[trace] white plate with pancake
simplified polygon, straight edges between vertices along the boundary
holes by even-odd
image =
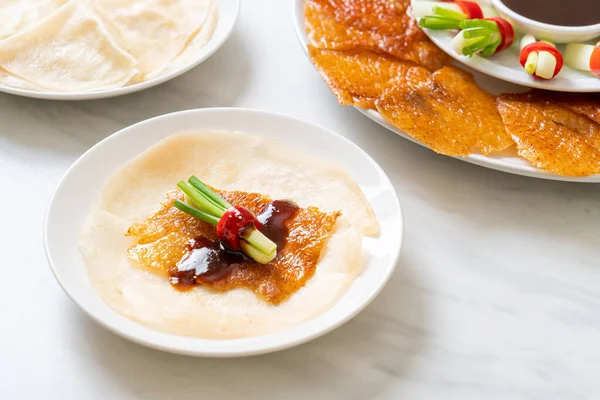
[[[78,159],[66,173],[55,192],[49,206],[45,223],[45,245],[49,262],[58,281],[69,296],[91,317],[110,330],[138,343],[166,351],[199,356],[229,357],[271,352],[305,342],[337,327],[357,314],[379,293],[396,267],[403,236],[403,221],[400,205],[393,186],[381,168],[360,148],[342,136],[326,129],[291,117],[256,110],[225,108],[216,108],[177,112],[141,122],[114,134],[97,144]],[[213,132],[215,136],[223,132],[233,132],[277,141],[295,151],[335,163],[356,183],[369,203],[379,224],[378,236],[363,238],[359,273],[330,308],[290,328],[265,335],[230,339],[209,339],[165,333],[134,321],[108,306],[98,294],[89,275],[85,259],[79,248],[80,232],[90,210],[106,181],[116,169],[165,139],[171,140],[182,132]],[[325,187],[335,188],[335,181],[329,181]],[[147,178],[139,178],[147,185]],[[298,291],[286,303],[294,299]]]
[[[198,3],[190,2],[173,5],[167,2],[165,8],[157,11],[151,8],[142,11],[129,0],[104,0],[95,2],[93,6],[83,0],[29,0],[25,2],[13,0],[4,9],[0,8],[0,17],[7,18],[15,12],[11,7],[28,17],[40,15],[22,29],[11,33],[11,24],[0,31],[0,91],[26,97],[53,100],[85,100],[106,98],[129,94],[155,86],[172,79],[196,67],[217,51],[230,35],[239,14],[240,0],[203,0]],[[54,67],[61,64],[62,50],[71,45],[76,48],[72,52],[64,50],[64,64],[70,66],[67,83],[60,81],[63,71]],[[185,4],[196,7],[194,17],[184,21],[181,11]],[[182,27],[181,35],[170,32],[151,33],[160,30],[151,24],[172,27]],[[146,14],[158,17],[145,27],[141,16]],[[168,6],[180,13],[176,15],[161,14]],[[196,16],[203,21],[200,26],[189,26]],[[139,22],[139,29],[127,31],[132,21]],[[59,39],[44,41],[38,45],[39,37],[54,37]],[[114,10],[118,10],[117,5],[122,5],[122,14],[108,15]],[[160,46],[162,53],[152,53],[149,49]],[[46,53],[52,58],[46,61],[40,57]],[[88,46],[87,43],[101,43],[100,47]],[[104,9],[94,8],[98,4],[104,4]],[[35,49],[35,54],[27,54],[29,49]],[[158,22],[160,17],[166,19],[164,24]],[[47,69],[37,64],[52,65]],[[166,22],[177,22],[178,17],[181,25]],[[100,79],[107,85],[97,84]],[[141,4],[149,3],[139,0],[135,0]],[[13,21],[18,26],[19,17]],[[79,59],[72,54],[82,54]],[[169,61],[163,66],[165,56]],[[142,72],[147,66],[149,73]],[[26,17],[19,18],[27,23]],[[69,80],[74,83],[68,87]],[[44,71],[50,71],[46,76]]]
[[[591,183],[600,183],[600,174],[586,177],[572,177],[556,175],[533,166],[523,158],[519,157],[514,146],[500,152],[495,152],[487,155],[477,154],[471,154],[465,157],[454,157],[460,160],[488,168],[518,175],[550,180]],[[527,89],[521,86],[487,76],[471,70],[480,86],[493,94],[498,95],[502,93],[521,92]],[[293,15],[297,36],[304,52],[308,56],[307,48],[308,42],[305,31],[304,12],[304,0],[294,0],[293,7]],[[359,111],[377,123],[404,138],[426,147],[386,121],[376,110],[354,107]]]

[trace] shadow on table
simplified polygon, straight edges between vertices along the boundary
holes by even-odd
[[[61,142],[68,150],[73,139],[87,148],[113,133],[127,126],[145,119],[181,110],[209,107],[231,106],[247,85],[250,74],[247,47],[243,42],[244,38],[236,29],[228,41],[213,56],[197,67],[177,78],[152,88],[132,94],[108,99],[84,101],[55,101],[31,99],[7,94],[0,94],[0,120],[4,122],[0,128],[0,135],[30,147],[42,148],[46,151],[62,152]],[[81,131],[81,127],[86,127],[86,131]]]
[[[77,312],[78,319],[72,330],[77,348],[90,350],[87,362],[96,370],[101,367],[103,375],[127,393],[146,399],[158,399],[177,398],[183,400],[214,397],[221,399],[247,398],[274,399],[308,398],[313,399],[334,399],[336,394],[353,394],[352,398],[364,399],[385,391],[387,386],[410,371],[411,365],[426,345],[427,337],[427,311],[413,273],[415,267],[410,258],[402,257],[400,266],[378,298],[364,311],[346,325],[323,337],[295,348],[268,355],[234,359],[205,359],[167,354],[131,343],[105,330]]]

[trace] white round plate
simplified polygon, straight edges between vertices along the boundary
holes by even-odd
[[[591,73],[572,69],[565,65],[559,74],[551,80],[545,80],[537,79],[525,73],[519,62],[520,47],[518,41],[518,35],[512,47],[490,57],[482,57],[475,55],[471,57],[460,55],[453,50],[451,43],[455,35],[455,31],[423,29],[427,36],[446,53],[458,61],[480,72],[505,81],[529,87],[549,90],[571,92],[600,92],[600,78],[596,77]],[[556,46],[564,54],[564,44]],[[412,0],[412,4],[425,0]]]
[[[465,157],[453,157],[457,159],[481,166],[513,174],[537,178],[552,180],[576,182],[596,183],[600,183],[600,174],[586,177],[568,177],[556,175],[533,166],[526,160],[518,156],[513,146],[505,151],[486,155],[476,154],[472,154]],[[508,83],[481,74],[475,77],[478,82],[487,90],[496,95],[509,92],[519,92],[523,91],[523,87]],[[295,25],[297,36],[306,54],[308,42],[305,31],[303,7],[304,0],[294,0],[293,11]],[[420,145],[426,147],[386,121],[378,112],[374,110],[354,107],[359,111],[374,121],[402,137]]]
[[[140,91],[160,84],[175,78],[192,69],[200,64],[216,52],[224,43],[230,35],[237,19],[240,5],[240,0],[218,0],[218,21],[212,36],[209,41],[198,53],[197,57],[187,65],[150,80],[128,86],[113,89],[83,92],[60,92],[27,90],[12,87],[0,84],[0,92],[3,92],[26,97],[51,100],[88,100],[115,97]]]
[[[112,331],[138,343],[166,351],[198,356],[231,357],[271,352],[299,344],[319,336],[337,327],[361,311],[379,292],[388,280],[397,263],[403,235],[403,221],[400,205],[394,188],[382,169],[360,148],[342,136],[326,129],[291,117],[255,110],[228,108],[215,108],[179,112],[150,119],[124,129],[98,143],[78,159],[69,169],[58,186],[49,205],[44,230],[46,253],[55,276],[68,295],[91,317]],[[88,278],[86,266],[78,248],[78,236],[85,217],[107,178],[116,168],[168,136],[185,131],[216,132],[236,132],[273,137],[299,150],[337,162],[356,180],[372,206],[381,227],[380,237],[363,239],[364,271],[334,306],[326,312],[291,329],[262,336],[229,340],[213,340],[179,336],[156,331],[128,319],[107,306],[94,290]]]

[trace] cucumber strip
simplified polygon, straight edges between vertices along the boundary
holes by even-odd
[[[466,18],[466,17],[459,6],[453,3],[442,3],[431,1],[416,1],[412,6],[412,13],[415,18],[422,18],[428,16],[432,16],[436,14],[434,10],[435,7],[442,8],[452,11],[460,13],[464,16],[461,20]]]
[[[536,40],[534,36],[530,34],[527,34],[523,36],[520,42],[520,50],[521,50],[528,45],[536,42]]]
[[[564,62],[571,68],[584,71],[590,71],[590,61],[592,54],[594,50],[594,46],[585,44],[573,43],[569,43],[566,47],[564,54]]]
[[[435,5],[433,8],[434,15],[438,15],[445,18],[450,18],[460,20],[465,20],[469,17],[461,11],[457,11],[449,8],[444,7],[446,6]],[[450,3],[447,4],[455,5],[456,4]]]

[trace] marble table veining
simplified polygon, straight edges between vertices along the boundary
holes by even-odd
[[[240,19],[230,40],[208,61],[178,79],[140,93],[119,98],[84,102],[48,102],[0,94],[0,240],[3,277],[0,281],[0,399],[278,399],[379,399],[600,400],[600,185],[551,182],[500,173],[441,156],[390,133],[352,109],[339,106],[305,56],[294,36],[290,2],[271,0],[243,1]],[[166,354],[138,346],[108,332],[86,317],[59,288],[47,264],[41,239],[45,207],[57,182],[71,163],[89,147],[119,129],[143,119],[178,110],[215,106],[237,106],[272,110],[309,120],[337,131],[363,147],[388,172],[404,206],[406,238],[397,271],[380,296],[358,317],[330,334],[302,346],[266,356],[229,360],[197,359]]]

